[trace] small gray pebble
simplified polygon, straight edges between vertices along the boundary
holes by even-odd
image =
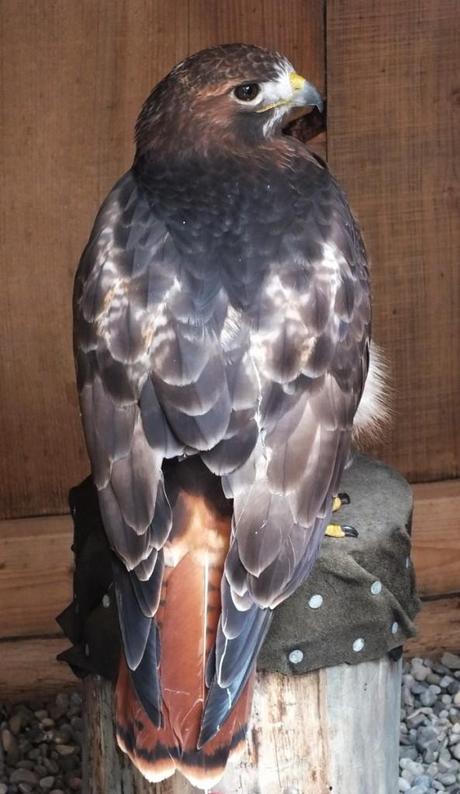
[[[42,778],[39,782],[40,788],[47,791],[51,789],[52,789],[53,786],[55,782],[55,777],[53,776],[47,776]]]
[[[445,665],[440,661],[433,661],[431,664],[431,668],[436,672],[442,675],[447,674],[451,674],[452,672],[450,668]]]
[[[17,741],[11,732],[11,731],[5,728],[1,733],[1,741],[3,749],[6,753],[10,753],[17,748]]]
[[[423,749],[428,742],[432,741],[433,739],[437,739],[438,735],[436,731],[432,727],[428,726],[429,727],[422,727],[418,730],[417,735],[417,744],[420,744]]]
[[[414,705],[414,698],[410,689],[407,685],[403,687],[402,696],[402,701],[404,706],[408,706],[412,708]]]
[[[412,694],[416,695],[420,695],[426,691],[428,687],[428,685],[424,683],[423,684],[419,682],[420,683],[415,683],[411,686],[411,690]]]
[[[16,763],[16,767],[19,768],[32,770],[34,767],[34,763],[29,759],[24,759],[22,760],[21,760]]]
[[[456,743],[456,744],[452,746],[450,751],[452,755],[456,760],[460,761],[460,743]]]
[[[435,688],[435,685],[430,685],[427,690],[422,693],[420,697],[420,700],[424,706],[433,706],[437,699],[437,694],[438,696],[439,692],[435,690],[440,690],[439,686]]]
[[[64,744],[60,744],[56,745],[56,750],[59,755],[64,756],[69,756],[75,753],[77,749],[76,746]]]
[[[54,775],[58,773],[59,769],[59,767],[57,763],[53,760],[48,758],[44,758],[43,763],[47,770]]]
[[[17,736],[21,730],[22,722],[22,716],[21,712],[15,712],[11,717],[8,722],[10,730],[13,734]]]
[[[70,698],[70,702],[74,705],[72,706],[77,706],[80,708],[82,704],[82,697],[80,693],[75,691],[71,693]]]
[[[447,672],[451,670],[456,670],[460,671],[460,656],[457,655],[450,652],[445,652],[441,658],[441,663],[450,669]]]
[[[421,666],[414,669],[413,676],[415,680],[421,682],[426,680],[428,675],[430,675],[430,669],[424,666]]]
[[[13,771],[10,776],[10,783],[28,783],[34,785],[38,782],[37,777],[35,773],[28,769],[22,769],[20,768]]]
[[[428,747],[425,751],[423,755],[423,759],[425,764],[430,764],[436,761],[438,757],[439,753],[438,753],[437,749],[433,749],[432,747]]]
[[[419,712],[415,712],[406,719],[411,729],[418,728],[426,723],[427,719],[426,715]],[[411,733],[410,731],[410,735],[412,735]]]
[[[432,708],[435,715],[438,716],[439,716],[440,712],[444,710],[444,704],[443,704],[439,701],[437,701],[433,706]]]
[[[423,764],[416,762],[410,761],[407,766],[411,771],[415,777],[419,775],[423,774],[424,768],[423,769]]]
[[[409,791],[411,787],[409,782],[403,778],[400,777],[398,780],[398,788],[400,792],[407,792]]]
[[[412,745],[408,746],[404,746],[400,747],[399,754],[400,759],[404,759],[408,758],[415,761],[417,760],[419,754],[417,748]]]
[[[52,731],[52,737],[53,741],[57,744],[68,744],[71,740],[73,736],[73,733],[70,725],[64,723],[59,729]]]
[[[438,779],[443,785],[448,785],[455,784],[456,782],[456,775],[453,773],[449,772],[447,773],[439,774]]]
[[[431,784],[431,778],[427,775],[425,774],[417,776],[414,780],[414,785],[417,785],[422,786],[426,788],[429,788]]]
[[[440,682],[442,677],[438,674],[431,672],[430,672],[426,679],[427,683],[432,684],[440,684]]]
[[[55,704],[56,706],[64,708],[66,710],[68,709],[70,700],[69,697],[68,693],[63,692],[65,693],[58,693],[55,698]]]
[[[7,794],[8,790],[8,789],[5,783],[0,783],[0,794]]]

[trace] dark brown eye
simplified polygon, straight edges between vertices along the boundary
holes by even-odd
[[[237,86],[234,90],[234,94],[237,99],[241,101],[252,101],[257,97],[260,92],[260,86],[256,83],[248,83]]]

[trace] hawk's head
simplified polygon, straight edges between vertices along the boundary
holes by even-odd
[[[178,130],[182,143],[188,139],[194,144],[202,144],[206,147],[210,135],[215,140],[258,142],[269,137],[280,129],[287,113],[295,107],[312,106],[322,107],[322,100],[317,90],[302,77],[297,74],[289,61],[278,53],[247,44],[227,44],[204,50],[191,56],[176,66],[156,87],[144,105],[137,124],[138,151],[144,151],[159,143],[163,146],[172,141]]]

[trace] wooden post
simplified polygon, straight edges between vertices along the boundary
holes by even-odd
[[[229,765],[223,779],[213,790],[213,794],[362,794],[386,794],[397,791],[401,665],[387,657],[352,665],[342,664],[301,675],[285,676],[278,673],[258,673],[251,720],[244,754],[239,761]],[[178,774],[159,784],[148,784],[122,753],[117,750],[114,735],[112,686],[96,676],[85,681],[85,735],[83,765],[83,791],[93,794],[188,794],[200,791],[189,784]]]

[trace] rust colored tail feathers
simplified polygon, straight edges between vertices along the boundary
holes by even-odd
[[[213,786],[223,775],[228,757],[242,749],[251,705],[254,673],[253,671],[235,706],[217,734],[198,751],[197,746],[206,694],[206,662],[214,644],[221,608],[220,584],[230,536],[231,514],[220,498],[209,497],[210,489],[197,494],[195,482],[194,494],[180,486],[177,490],[173,510],[173,527],[167,549],[160,604],[155,620],[159,629],[160,649],[159,677],[161,684],[162,728],[155,727],[140,704],[125,659],[121,660],[116,690],[117,743],[150,782],[156,782],[169,777],[177,769],[194,785],[204,789]]]

